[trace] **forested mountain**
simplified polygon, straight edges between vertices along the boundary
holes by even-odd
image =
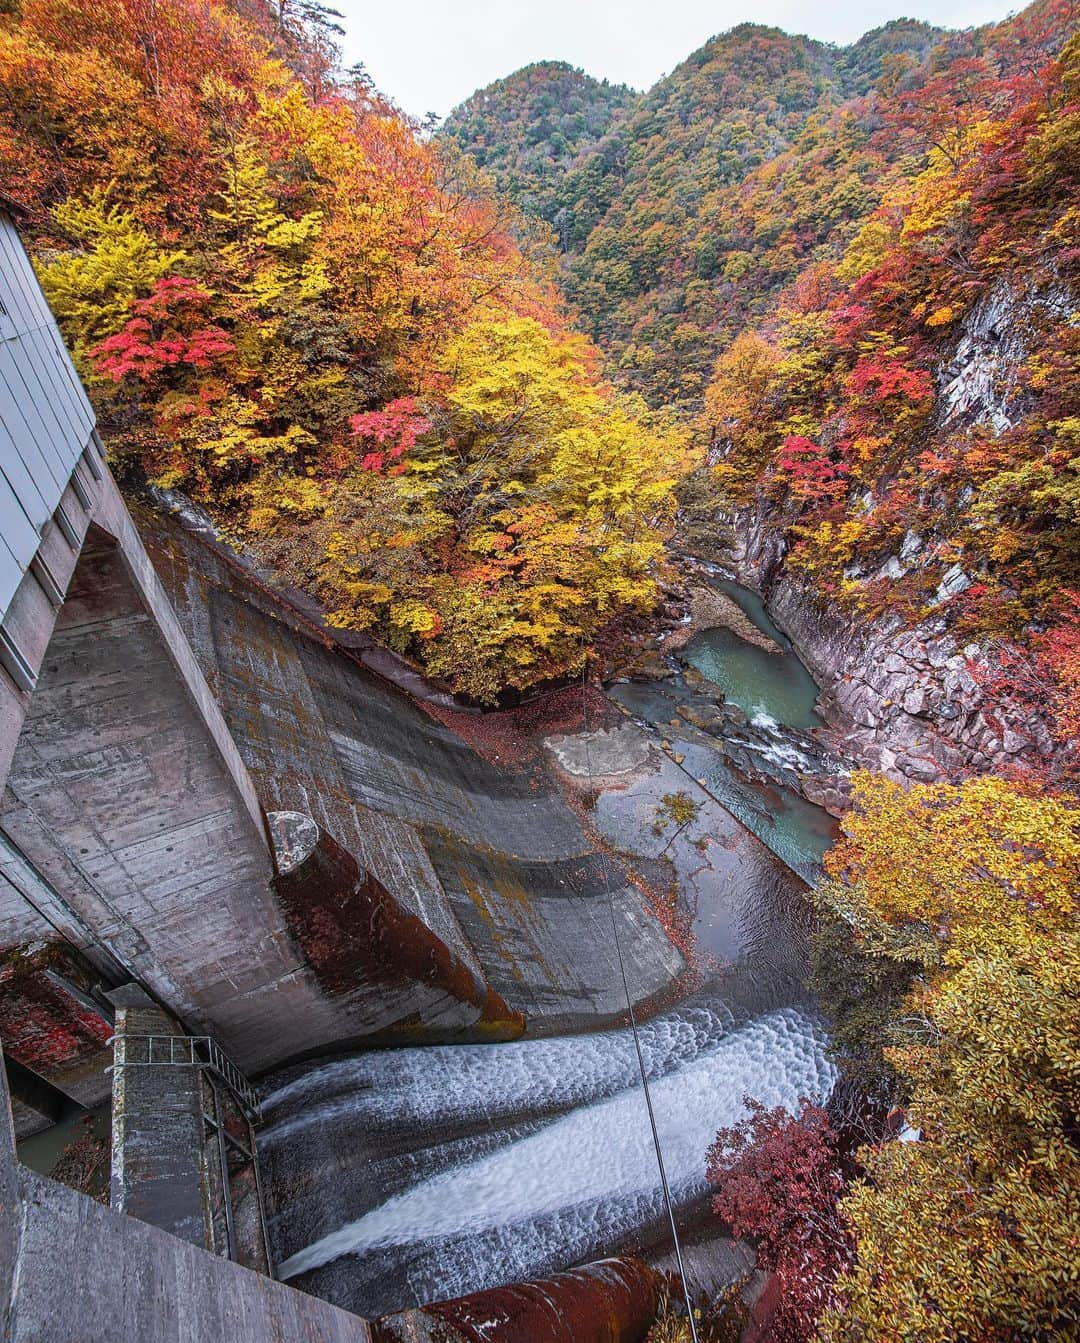
[[[566,193],[567,175],[577,161],[596,147],[639,99],[628,87],[597,80],[563,62],[542,62],[524,68],[480,90],[448,116],[441,130],[492,175],[500,192],[505,193],[527,214],[547,221],[568,244],[582,229],[581,209],[595,207]]]
[[[320,598],[340,625],[369,629],[463,691],[488,699],[580,666],[585,639],[621,611],[651,603],[685,440],[597,382],[593,353],[564,323],[544,250],[534,245],[514,208],[493,196],[470,160],[448,146],[431,146],[365,83],[339,74],[327,16],[314,7],[234,7],[197,0],[22,1],[0,15],[0,183],[29,210],[28,232],[43,284],[93,393],[116,468],[189,494],[231,532]]]
[[[527,212],[537,199],[557,204],[543,215],[555,224],[565,252],[564,284],[590,332],[617,362],[622,378],[657,401],[698,397],[719,346],[796,269],[800,260],[843,217],[848,222],[875,204],[872,185],[881,171],[880,157],[863,149],[873,127],[873,109],[847,102],[921,62],[941,33],[925,24],[900,19],[843,49],[747,23],[710,41],[629,108],[601,142],[579,154],[567,169],[556,156],[522,152],[520,136],[502,142],[499,128],[528,117],[528,84],[513,76],[465,104],[469,134],[461,135],[461,113],[453,113],[446,127],[479,162],[500,162],[500,182]],[[781,170],[759,174],[749,203],[741,198],[741,185],[797,142],[797,193]],[[759,260],[767,272],[741,282]]]
[[[785,540],[786,566],[806,571],[817,591],[866,615],[889,614],[913,623],[944,605],[958,634],[1016,637],[1035,627],[1044,655],[1064,667],[1064,644],[1076,639],[1074,590],[1079,586],[1076,416],[1080,409],[1075,312],[1080,255],[1076,245],[1080,53],[1069,4],[1042,4],[971,43],[946,45],[876,104],[892,164],[873,183],[879,201],[840,249],[847,220],[763,316],[726,345],[706,394],[705,428],[713,444],[712,483],[729,505],[763,507]]]
[[[564,257],[563,284],[605,352],[611,371],[653,399],[698,414],[712,457],[707,489],[725,509],[762,507],[784,540],[788,565],[805,569],[819,591],[868,615],[900,611],[913,622],[932,607],[946,572],[958,565],[949,616],[971,635],[1014,636],[1053,615],[1080,580],[1072,476],[1075,381],[1075,46],[1062,47],[1075,26],[1076,6],[1068,0],[1041,0],[1016,18],[986,28],[947,36],[909,20],[892,23],[843,50],[746,24],[712,41],[666,78],[565,174],[563,199],[589,171],[617,185],[602,221]],[[964,341],[1001,346],[979,366],[980,387],[951,386],[950,363]]]

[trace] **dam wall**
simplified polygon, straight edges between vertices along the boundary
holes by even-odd
[[[430,931],[445,950],[444,984],[461,983],[468,976],[491,991],[510,1014],[502,1021],[477,1009],[475,995],[438,1000],[430,987],[402,982],[406,958],[386,954],[380,976],[322,974],[326,989],[354,1024],[355,1040],[487,1039],[523,1018],[528,1033],[547,1033],[621,1019],[625,1006],[607,905],[611,887],[637,1004],[665,991],[684,966],[644,896],[615,864],[604,864],[581,822],[547,776],[526,769],[493,765],[416,702],[322,638],[241,569],[168,517],[139,509],[140,531],[209,685],[213,688],[238,747],[267,809],[305,812],[393,896],[400,925]],[[293,926],[299,940],[311,948],[310,928]]]
[[[249,1074],[330,1048],[370,1041],[510,1038],[525,1029],[552,1031],[617,1017],[623,1004],[607,909],[608,873],[569,806],[547,781],[491,765],[406,696],[313,635],[246,577],[169,520],[143,516],[149,555],[105,467],[60,607],[52,611],[32,691],[23,693],[0,815],[0,935],[9,949],[64,942],[106,989],[134,979],[194,1031],[212,1034]],[[300,900],[286,900],[264,814],[273,809],[305,814],[378,886],[377,929],[361,920],[351,934],[376,940],[378,954],[344,956],[314,887]],[[663,991],[683,965],[644,897],[614,869],[614,892],[640,1003]],[[70,1068],[46,1073],[63,1090]]]
[[[11,1343],[216,1343],[229,1339],[286,1339],[296,1343],[368,1343],[372,1336],[365,1321],[133,1218],[114,1212],[84,1195],[26,1169],[16,1161],[3,1067],[0,1063],[0,1335]]]

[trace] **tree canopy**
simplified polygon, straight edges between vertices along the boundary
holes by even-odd
[[[337,71],[331,19],[318,11],[183,0],[108,0],[92,7],[65,0],[27,0],[0,17],[0,167],[6,187],[31,211],[30,240],[43,285],[89,385],[114,462],[127,476],[181,491],[208,509],[224,530],[326,601],[339,625],[367,628],[464,692],[484,700],[578,669],[593,633],[628,610],[650,607],[673,506],[672,486],[687,464],[686,434],[600,381],[595,351],[568,331],[544,240],[453,145],[428,143],[361,75]]]
[[[905,790],[879,776],[857,777],[852,812],[844,819],[842,839],[827,857],[829,880],[813,893],[821,915],[847,938],[851,955],[839,966],[819,949],[818,977],[834,1006],[852,1001],[851,977],[863,975],[871,990],[887,967],[905,988],[880,1007],[871,1031],[860,1030],[860,1016],[841,1010],[842,1059],[879,1051],[899,1083],[898,1095],[919,1141],[881,1143],[860,1153],[864,1174],[848,1191],[840,1207],[854,1241],[854,1258],[835,1283],[835,1298],[819,1326],[824,1340],[891,1339],[923,1343],[1024,1338],[1073,1339],[1080,1324],[1080,1156],[1075,1142],[1080,1107],[1080,812],[1073,797],[1051,796],[990,777]]]

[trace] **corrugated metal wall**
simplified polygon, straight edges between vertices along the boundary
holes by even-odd
[[[55,511],[95,428],[94,415],[10,216],[0,210],[0,618],[4,614],[39,545],[42,530]]]

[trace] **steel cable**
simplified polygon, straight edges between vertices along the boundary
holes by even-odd
[[[630,991],[615,909],[610,867],[603,840],[601,836],[598,845],[603,879],[607,897],[615,947],[649,1120],[667,1214],[693,1343],[699,1343],[689,1287],[683,1261],[681,1247],[646,1068]],[[587,672],[588,661],[582,633],[582,716],[586,769],[590,794],[593,790],[593,778],[589,737],[588,690]]]

